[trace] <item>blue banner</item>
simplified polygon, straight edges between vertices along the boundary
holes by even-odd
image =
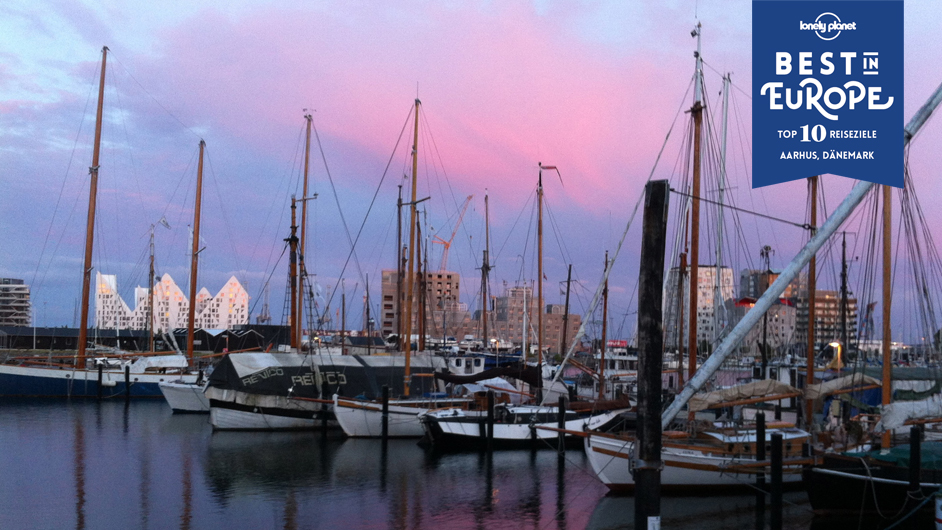
[[[753,0],[753,188],[805,178],[827,173],[903,188],[903,0],[809,0],[805,1]]]

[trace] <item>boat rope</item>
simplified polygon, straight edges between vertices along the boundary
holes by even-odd
[[[799,223],[749,210],[731,206],[728,204],[723,204],[722,208],[734,210],[783,223],[807,230],[812,230],[816,228],[807,223]],[[710,200],[703,197],[698,197],[691,194],[684,193],[673,188],[670,188],[671,193],[690,198],[695,198],[703,202],[716,205],[720,205],[719,202]]]
[[[343,278],[350,261],[354,254],[355,247],[361,236],[366,225],[369,215],[372,210],[384,181],[388,174],[389,169],[402,138],[413,112],[410,104],[410,110],[406,118],[395,145],[391,153],[379,183],[376,188],[372,197],[365,215],[356,236],[351,243],[351,248],[345,260],[338,278]],[[325,313],[327,313],[330,306],[331,302],[337,291],[337,286],[336,284],[326,302]],[[347,227],[345,221],[343,226]],[[320,145],[319,138],[317,143]]]

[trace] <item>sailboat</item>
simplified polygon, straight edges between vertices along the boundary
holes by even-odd
[[[910,430],[910,447],[892,447],[892,433],[908,424],[919,424],[937,421],[940,417],[942,398],[937,394],[923,401],[892,403],[892,357],[890,348],[891,334],[890,258],[891,252],[891,188],[884,185],[882,190],[883,286],[882,401],[881,417],[874,430],[882,433],[879,450],[853,453],[823,455],[823,463],[805,470],[804,477],[810,502],[815,512],[842,513],[900,513],[921,508],[932,509],[930,501],[942,486],[942,474],[937,469],[942,448],[938,442],[921,443],[922,429],[916,426]],[[904,129],[904,147],[907,146],[942,100],[942,85],[940,85],[925,104],[917,112]],[[874,184],[862,184],[857,186],[869,190]]]
[[[197,278],[200,234],[200,218],[203,163],[205,143],[202,139],[199,145],[199,154],[194,213],[194,221],[192,239],[190,285],[187,332],[187,358],[192,366],[194,355],[194,339]],[[205,383],[200,372],[198,379],[192,383],[181,380],[167,381],[159,383],[160,390],[173,412],[186,413],[209,413],[209,402],[204,393]],[[151,259],[151,275],[153,275],[153,253]],[[153,278],[151,278],[151,288],[153,285]]]
[[[768,427],[756,425],[714,424],[702,430],[694,420],[694,409],[691,405],[686,430],[663,431],[660,459],[665,465],[659,476],[662,488],[666,491],[708,487],[711,492],[729,488],[741,488],[752,481],[746,479],[763,472],[759,456],[764,453],[765,440],[759,440],[760,432],[782,435],[787,447],[786,458],[800,457],[802,445],[810,440],[810,434],[792,425],[776,423]],[[704,104],[702,79],[701,28],[699,24],[692,33],[697,39],[694,101],[690,111],[694,126],[690,218],[690,255],[688,327],[687,332],[688,390],[699,375],[697,350],[698,340],[699,247],[701,143]],[[589,432],[584,439],[585,450],[591,465],[599,479],[613,491],[633,491],[635,486],[633,468],[636,456],[638,440],[635,432],[609,433]],[[744,402],[754,402],[764,399],[772,400],[783,395],[799,395],[796,390],[773,381],[755,382],[744,395],[735,395],[743,389],[732,389],[717,398],[703,396],[706,402],[720,401],[719,406],[742,404],[745,397],[761,396]],[[784,481],[799,482],[801,467],[793,462],[785,467]],[[729,92],[729,76],[724,76],[724,94]],[[668,427],[668,421],[663,423],[662,430]],[[754,310],[747,314],[755,318]]]
[[[537,303],[538,311],[536,373],[538,377],[530,389],[539,404],[533,405],[522,405],[501,404],[496,407],[491,435],[485,432],[488,428],[479,415],[455,409],[443,409],[422,415],[422,423],[428,439],[437,447],[446,449],[472,447],[488,443],[496,447],[507,447],[534,446],[538,441],[558,438],[559,434],[554,430],[561,426],[567,431],[582,431],[586,429],[595,429],[606,431],[622,421],[621,414],[630,410],[632,405],[626,400],[606,403],[605,409],[562,410],[562,425],[560,425],[560,405],[546,405],[549,398],[569,394],[564,386],[552,380],[546,389],[544,384],[543,335],[543,298],[542,285],[543,225],[542,221],[543,199],[542,170],[559,171],[555,166],[538,163],[539,173],[537,190],[538,228],[538,265],[537,269],[538,285]],[[568,444],[578,440],[570,433],[563,433]]]
[[[90,183],[79,329],[78,349],[71,365],[51,364],[39,361],[21,361],[20,365],[0,364],[0,396],[97,397],[106,397],[122,395],[130,397],[160,397],[158,383],[179,377],[191,382],[196,380],[196,375],[186,373],[189,364],[183,355],[134,356],[88,350],[88,317],[91,286],[92,258],[104,95],[105,76],[108,47],[103,47],[92,162],[90,169]]]

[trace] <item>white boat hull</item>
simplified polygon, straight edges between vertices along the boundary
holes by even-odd
[[[382,437],[382,403],[351,400],[340,398],[334,395],[334,413],[339,424],[347,436],[354,437]],[[434,401],[424,400],[391,400],[388,405],[387,436],[395,438],[419,438],[425,434],[420,419],[420,415],[443,405]]]
[[[663,447],[661,456],[664,466],[661,472],[661,485],[664,490],[689,490],[701,488],[718,488],[724,490],[749,487],[755,483],[755,473],[742,473],[729,469],[730,466],[748,464],[756,461],[748,458],[738,459],[727,456],[715,456],[711,453],[694,449],[683,448]],[[592,468],[600,480],[613,491],[630,492],[634,490],[634,482],[630,467],[631,459],[636,458],[634,454],[634,441],[600,436],[590,436],[585,438],[585,450]],[[801,480],[801,466],[786,466],[783,476],[783,482],[797,482]]]
[[[159,388],[170,407],[176,413],[208,413],[210,410],[209,399],[204,395],[205,385],[192,383],[185,383],[177,381],[159,383]]]
[[[319,403],[276,396],[243,393],[232,390],[208,387],[205,393],[210,403],[210,422],[214,430],[294,430],[323,428],[325,422],[323,420],[325,413],[331,420],[326,422],[328,427],[336,427],[336,422],[333,418],[332,407]]]

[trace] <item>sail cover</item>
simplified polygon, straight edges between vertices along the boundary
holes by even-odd
[[[382,394],[382,386],[389,386],[391,396],[403,395],[405,368],[404,357],[396,355],[385,356],[277,354],[267,353],[238,353],[225,356],[210,376],[209,386],[252,394],[314,398],[324,398],[335,393],[345,396],[378,399]],[[434,380],[431,374],[445,366],[444,359],[427,355],[412,356],[410,395],[421,395],[434,391]]]
[[[784,394],[798,393],[798,390],[791,386],[772,379],[767,379],[744,384],[694,396],[689,401],[689,407],[691,411],[699,411],[711,408],[722,403],[745,400],[758,397],[773,396]]]
[[[942,417],[942,395],[937,394],[927,399],[907,402],[902,401],[890,403],[883,408],[880,420],[873,429],[878,432],[882,432],[886,430],[894,430],[904,426],[905,422],[909,420],[936,418]]]

